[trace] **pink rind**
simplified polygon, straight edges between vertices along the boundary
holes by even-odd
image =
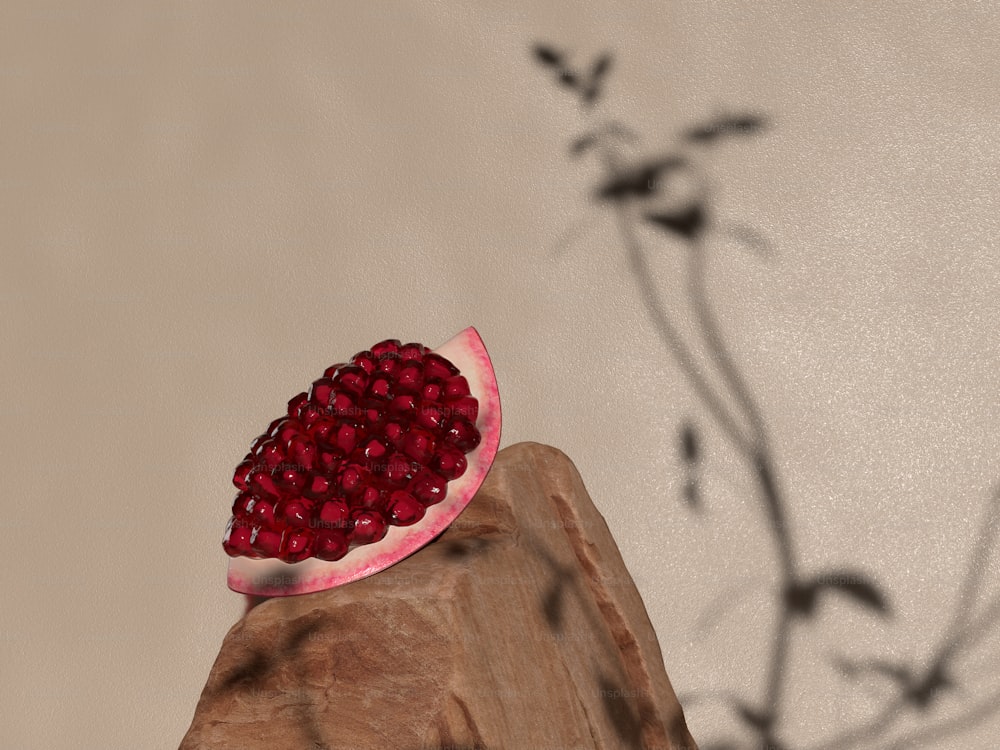
[[[236,592],[267,597],[295,595],[329,589],[364,578],[391,566],[422,548],[446,529],[470,502],[486,477],[498,450],[502,423],[499,393],[491,360],[477,331],[469,327],[435,350],[458,367],[469,383],[471,392],[479,400],[479,413],[476,425],[482,436],[481,444],[467,455],[468,469],[463,476],[450,482],[445,500],[428,508],[423,520],[417,526],[407,527],[390,526],[385,538],[379,542],[354,548],[340,561],[328,562],[313,558],[297,563],[288,563],[275,559],[230,558],[227,581],[228,587]]]

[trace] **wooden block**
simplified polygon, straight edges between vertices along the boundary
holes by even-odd
[[[644,607],[607,526],[590,499],[573,464],[560,450],[525,442],[501,451],[483,487],[462,515],[437,540],[399,564],[369,578],[325,592],[267,600],[250,611],[226,636],[180,750],[565,750],[643,748],[650,750],[697,750],[663,666],[660,649]]]

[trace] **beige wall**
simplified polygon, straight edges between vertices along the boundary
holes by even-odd
[[[648,149],[669,148],[678,130],[719,109],[750,107],[770,114],[774,126],[761,138],[720,148],[709,167],[722,220],[748,223],[769,238],[775,253],[765,262],[720,239],[709,270],[717,311],[769,420],[803,566],[811,571],[847,564],[871,571],[892,597],[896,616],[886,624],[849,605],[830,606],[793,640],[787,739],[810,743],[874,710],[886,681],[845,682],[827,664],[833,652],[920,662],[945,632],[991,486],[1000,478],[998,200],[1000,6],[995,3],[619,2],[483,8],[442,3],[81,3],[25,1],[0,7],[0,319],[4,570],[0,579],[0,744],[12,748],[171,748],[180,741],[223,634],[240,613],[241,601],[226,589],[220,538],[231,498],[230,471],[250,438],[325,365],[387,335],[438,343],[469,323],[478,326],[495,359],[505,407],[505,444],[531,439],[554,444],[572,456],[614,532],[660,635],[667,666],[699,741],[737,735],[738,723],[712,695],[760,696],[767,635],[774,615],[772,554],[747,472],[716,432],[657,338],[638,299],[610,215],[588,201],[596,166],[568,160],[565,146],[584,126],[578,111],[526,54],[530,43],[541,38],[573,48],[583,60],[608,47],[618,55],[605,110],[643,134]],[[944,699],[930,719],[954,715],[997,688],[995,636],[963,656],[954,673],[964,692]],[[704,513],[685,511],[675,430],[688,417],[708,430]],[[645,234],[664,296],[676,301],[676,246]],[[993,747],[996,719],[925,747]],[[983,584],[996,590],[995,560]]]

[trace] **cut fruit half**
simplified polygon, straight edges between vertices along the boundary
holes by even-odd
[[[259,597],[285,596],[329,589],[372,575],[411,555],[441,534],[470,502],[487,475],[500,445],[501,413],[498,389],[490,358],[476,329],[469,327],[435,350],[390,339],[356,355],[349,364],[331,366],[308,392],[291,399],[288,416],[275,420],[255,442],[233,478],[239,491],[222,545],[229,555],[228,586],[235,591]]]

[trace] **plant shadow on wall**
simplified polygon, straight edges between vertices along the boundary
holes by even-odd
[[[1000,620],[1000,597],[987,597],[984,577],[1000,525],[1000,488],[991,494],[946,628],[925,659],[913,664],[875,657],[859,661],[845,658],[835,642],[817,644],[842,677],[828,700],[834,703],[865,685],[878,689],[869,718],[855,726],[831,728],[826,740],[809,745],[792,745],[785,736],[794,719],[784,707],[795,688],[789,668],[791,645],[801,639],[819,640],[812,628],[823,605],[860,607],[874,618],[888,619],[893,615],[889,598],[871,574],[850,568],[835,568],[817,573],[805,571],[797,548],[804,542],[794,536],[766,418],[751,386],[730,350],[711,303],[706,274],[711,243],[727,234],[758,254],[768,253],[768,243],[749,227],[720,225],[713,216],[713,196],[702,164],[707,154],[721,143],[758,136],[769,123],[758,113],[727,114],[693,126],[679,136],[676,146],[652,156],[634,157],[643,150],[638,135],[618,121],[597,117],[598,104],[614,63],[608,53],[582,64],[554,45],[536,44],[531,51],[535,61],[554,82],[574,98],[593,125],[569,144],[570,156],[598,158],[603,173],[593,198],[611,213],[632,278],[646,313],[668,354],[676,362],[707,414],[750,473],[778,563],[773,578],[779,604],[767,649],[767,665],[760,695],[680,696],[688,706],[700,700],[719,700],[744,728],[741,738],[702,738],[702,750],[843,750],[849,748],[877,748],[897,750],[943,741],[1000,711],[1000,687],[980,700],[969,698],[958,713],[937,710],[948,695],[962,694],[966,670],[961,668]],[[693,325],[684,330],[665,305],[648,254],[661,250],[647,241],[650,227],[671,250],[683,253],[683,285]],[[693,512],[704,506],[699,477],[707,457],[697,425],[687,421],[678,429],[681,458],[689,470],[683,498]]]

